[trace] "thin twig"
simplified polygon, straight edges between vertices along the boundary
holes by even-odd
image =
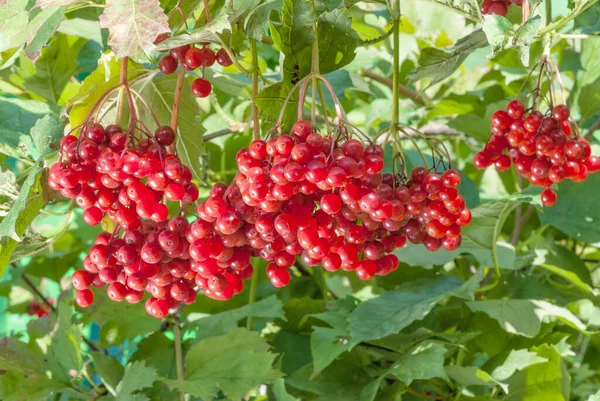
[[[398,84],[397,87],[398,93],[404,96],[409,98],[415,102],[422,105],[428,105],[429,103],[424,96],[416,91],[401,84]],[[361,74],[375,81],[383,84],[393,89],[393,80],[389,78],[380,75],[368,70],[364,70]]]
[[[173,326],[175,349],[176,362],[177,374],[179,390],[179,400],[184,401],[185,398],[183,390],[184,378],[184,369],[182,353],[182,340],[181,331],[179,325],[179,318],[180,317],[176,316]]]
[[[180,67],[177,77],[176,86],[174,94],[171,122],[170,126],[178,137],[177,132],[178,120],[181,98],[181,94],[184,80],[185,76],[185,68]],[[170,147],[170,151],[174,152],[176,144],[174,142]]]
[[[251,86],[252,104],[253,137],[254,140],[260,139],[260,132],[259,111],[255,99],[258,95],[258,85],[259,73],[258,58],[255,39],[249,39],[252,58],[252,82]]]
[[[511,234],[510,244],[515,245],[517,243],[523,228],[527,223],[529,219],[535,210],[535,208],[533,205],[529,205],[526,211],[520,215],[520,207],[517,208],[515,223],[515,227],[514,227],[512,235]]]

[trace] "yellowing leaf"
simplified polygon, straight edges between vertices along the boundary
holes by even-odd
[[[170,32],[167,16],[160,6],[158,0],[107,0],[104,12],[100,17],[100,26],[109,30],[108,42],[118,58],[129,57],[137,61],[141,61],[148,57],[155,47],[153,43],[157,36],[163,33]]]

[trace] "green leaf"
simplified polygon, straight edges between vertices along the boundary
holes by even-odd
[[[546,363],[538,363],[531,366],[513,376],[509,382],[508,396],[504,399],[508,401],[521,401],[536,400],[561,401],[570,399],[570,377],[565,365],[557,351],[552,347],[546,344],[531,349],[540,357],[547,359]]]
[[[81,345],[82,341],[82,326],[73,324],[71,320],[74,312],[72,294],[69,291],[59,298],[58,309],[58,313],[55,325],[50,336],[51,340],[47,353],[48,365],[54,377],[60,380],[68,386],[71,382],[72,378],[69,372],[76,371],[80,371],[82,367]]]
[[[91,352],[89,354],[93,362],[96,373],[97,373],[109,392],[114,396],[116,395],[116,389],[119,383],[122,379],[125,371],[124,368],[116,358],[105,354],[101,352]]]
[[[408,75],[409,82],[415,82],[425,78],[429,78],[431,86],[447,78],[462,65],[468,55],[477,49],[487,46],[486,37],[482,31],[478,30],[470,34],[459,40],[449,53],[445,51],[431,47],[423,49],[419,61],[419,67]]]
[[[197,179],[202,176],[202,167],[200,159],[205,153],[204,144],[202,137],[205,130],[196,118],[199,114],[199,109],[196,100],[191,91],[190,80],[185,80],[181,91],[177,138],[176,143],[178,154],[182,162],[191,169],[193,177]],[[160,121],[166,124],[171,119],[174,96],[174,89],[176,85],[176,74],[172,74],[146,81],[139,90]],[[153,121],[150,115],[142,113],[146,121]]]
[[[311,345],[311,352],[313,359],[313,364],[314,368],[313,372],[313,376],[317,375],[334,361],[339,356],[350,349],[351,345],[348,340],[349,332],[347,331],[334,328],[318,327],[314,327],[312,332],[310,341]]]
[[[100,17],[100,26],[109,30],[108,43],[117,58],[129,57],[138,62],[146,60],[155,48],[153,41],[162,33],[170,33],[168,18],[160,6],[159,0],[107,0],[104,11]]]
[[[447,351],[445,347],[441,344],[432,342],[423,342],[412,349],[395,362],[391,371],[398,379],[409,386],[415,380],[425,380],[435,378],[448,378],[444,369],[444,356]]]
[[[539,300],[509,299],[504,298],[497,300],[490,300],[471,302],[467,302],[467,306],[475,312],[482,312],[486,314],[497,321],[505,331],[531,338],[535,337],[540,331],[542,322],[547,321],[551,318],[555,318],[567,325],[586,334],[586,327],[579,319],[568,310],[545,301]]]
[[[269,384],[279,377],[281,373],[271,367],[276,356],[269,351],[269,345],[256,333],[239,328],[235,328],[223,336],[205,339],[193,345],[189,350],[185,358],[186,365],[185,380],[183,386],[184,391],[196,397],[207,398],[216,397],[220,389],[226,397],[233,399],[240,399],[249,391],[261,384]],[[178,384],[177,380],[160,378],[173,388],[177,388]]]
[[[220,42],[217,34],[222,32],[227,29],[231,30],[231,27],[227,13],[223,10],[217,15],[215,15],[211,21],[200,27],[192,30],[187,33],[168,38],[155,47],[157,51],[162,51],[189,44],[201,42]]]
[[[31,130],[30,134],[37,152],[37,157],[42,157],[58,149],[58,144],[63,135],[64,127],[55,116],[47,115],[40,119],[39,119]]]
[[[268,400],[273,401],[297,401],[297,399],[288,393],[285,387],[285,380],[280,378],[275,381],[269,388],[268,396]]]
[[[384,293],[378,297],[362,303],[348,316],[349,330],[352,336],[352,343],[356,344],[365,340],[378,339],[390,334],[396,333],[415,321],[423,319],[437,303],[461,288],[464,282],[454,276],[442,276],[435,278],[405,283],[398,290]]]
[[[445,371],[451,379],[466,387],[473,386],[483,386],[494,387],[499,385],[506,391],[507,386],[504,384],[496,380],[486,372],[474,366],[466,366],[450,365],[445,367]]]
[[[78,52],[85,42],[83,39],[60,34],[55,36],[50,45],[43,49],[41,57],[38,58],[35,64],[35,75],[25,77],[24,85],[26,89],[54,104],[64,104],[65,99],[61,96],[77,69],[77,59],[72,55]]]
[[[521,57],[521,61],[525,67],[529,66],[530,52],[530,47],[531,43],[536,36],[538,32],[541,22],[541,17],[537,15],[527,20],[528,21],[517,29],[516,34],[513,40],[513,46],[517,46]]]
[[[359,42],[359,38],[357,34],[351,26],[351,20],[342,9],[335,9],[335,10],[321,14],[318,19],[317,28],[319,47],[319,69],[321,73],[328,73],[341,68],[353,61],[356,48]]]
[[[583,87],[592,83],[600,78],[600,38],[594,37],[582,41],[581,60],[583,71],[580,71],[578,75],[578,83]]]
[[[39,175],[42,170],[39,166],[33,166],[20,190],[20,194],[11,207],[8,213],[0,223],[0,238],[8,237],[20,243],[23,239],[22,237],[24,232],[43,205],[43,200],[41,194],[37,193],[35,186],[37,185]]]
[[[334,362],[316,377],[312,379],[312,369],[311,365],[307,365],[292,376],[286,379],[286,383],[297,389],[315,394],[316,398],[310,397],[306,397],[302,399],[311,399],[315,401],[361,401],[361,393],[364,387],[371,382],[371,378],[364,369],[364,362],[362,353],[352,352],[346,354]]]
[[[65,17],[65,14],[67,7],[61,6],[57,7],[55,3],[55,7],[44,10],[36,14],[30,22],[28,27],[27,44],[25,51],[25,55],[30,59],[35,61],[41,53],[42,49],[54,34]]]
[[[3,51],[20,46],[26,42],[26,38],[23,34],[23,28],[26,27],[29,21],[29,15],[27,8],[29,1],[27,0],[16,0],[9,2],[4,2],[2,13],[0,13],[0,51]]]
[[[303,1],[283,0],[282,23],[278,30],[278,36],[273,37],[274,42],[285,56],[281,65],[282,73],[282,81],[289,83],[294,83],[309,73],[311,68],[311,62],[312,44],[314,41],[314,34],[312,30],[312,26],[316,17],[310,1]]]
[[[275,296],[272,296],[254,303],[245,305],[239,308],[208,316],[191,322],[187,327],[196,330],[196,338],[200,339],[210,337],[224,335],[237,326],[239,321],[250,316],[256,318],[267,318],[276,319],[274,318],[286,319],[282,307],[281,301]]]
[[[174,342],[165,336],[163,333],[155,332],[150,335],[138,343],[136,352],[132,356],[129,362],[140,361],[145,361],[148,366],[156,369],[157,374],[162,377],[173,379],[177,377],[177,368]],[[145,393],[149,395],[154,399],[167,400],[172,399],[176,391],[170,389],[166,384],[161,381],[155,381],[152,390],[146,390]],[[183,352],[187,351],[187,342],[183,342]]]
[[[262,40],[262,36],[269,36],[269,17],[273,11],[274,12],[281,13],[283,2],[282,0],[265,0],[264,2],[251,10],[247,15],[244,22],[244,30],[248,38],[253,38],[257,40]]]
[[[55,379],[51,378],[46,374],[47,364],[45,360],[45,356],[36,344],[29,345],[15,338],[5,337],[0,340],[0,367],[5,373],[0,375],[0,398],[4,401],[46,401],[49,395],[66,387],[66,385]]]
[[[583,87],[581,91],[578,99],[581,116],[581,121],[584,121],[589,118],[593,116],[600,111],[600,78],[594,82]]]
[[[512,350],[506,359],[503,364],[494,369],[492,376],[499,381],[503,381],[508,379],[517,371],[521,371],[530,366],[548,361],[548,359],[538,356],[535,352],[531,352],[526,349],[519,350]]]
[[[490,57],[493,57],[506,46],[513,35],[514,37],[513,25],[508,19],[500,15],[488,15],[483,15],[483,22],[482,29],[486,36],[488,42],[492,48],[492,52]]]
[[[582,281],[576,273],[551,265],[545,264],[538,265],[547,270],[560,276],[569,281],[577,287],[583,290],[584,292],[595,295],[598,295],[599,291],[591,287],[587,284]]]
[[[128,364],[125,368],[123,377],[116,389],[116,394],[115,401],[125,401],[132,400],[132,396],[137,392],[145,388],[151,387],[158,376],[155,369],[150,367],[147,367],[144,361],[138,361]]]
[[[600,210],[597,206],[596,197],[597,189],[600,188],[600,174],[592,174],[583,182],[576,183],[571,181],[565,181],[559,185],[559,195],[557,203],[551,208],[545,208],[539,215],[542,224],[549,224],[568,235],[579,240],[584,240],[588,243],[600,242]]]
[[[286,98],[293,86],[285,82],[279,82],[263,88],[254,99],[259,109],[261,119],[266,127],[272,127],[276,122],[283,107]],[[296,110],[298,99],[298,94],[296,92],[291,95],[286,108],[282,122],[283,129],[289,129],[295,122],[297,118]]]

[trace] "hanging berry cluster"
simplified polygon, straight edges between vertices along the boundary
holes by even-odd
[[[550,207],[557,202],[557,193],[549,187],[566,179],[578,182],[584,181],[589,174],[600,170],[600,158],[591,155],[591,148],[587,140],[580,135],[577,129],[573,131],[573,126],[570,121],[570,108],[564,104],[553,105],[551,92],[548,107],[544,113],[533,108],[529,109],[519,100],[510,101],[506,110],[498,110],[492,115],[491,128],[492,134],[484,149],[475,155],[474,163],[477,168],[483,169],[493,164],[499,172],[507,171],[513,163],[518,173],[534,185],[544,187],[541,195],[542,205]],[[534,105],[541,98],[538,84]],[[547,62],[542,62],[541,75]]]
[[[201,69],[202,77],[196,78],[192,84],[192,92],[196,97],[203,98],[209,96],[212,90],[212,84],[204,76],[204,72],[205,68],[214,66],[215,62],[224,67],[230,66],[233,63],[228,53],[224,48],[220,48],[216,53],[209,47],[210,43],[206,42],[201,42],[198,47],[191,45],[185,45],[171,49],[168,55],[163,56],[159,62],[159,68],[162,73],[167,74],[171,74],[175,72],[180,64],[187,70],[192,71],[197,69]],[[157,44],[163,41],[168,36],[159,36],[155,42]]]
[[[384,166],[383,149],[374,143],[364,147],[360,141],[342,136],[322,136],[306,121],[300,120],[293,126],[289,135],[281,135],[268,141],[256,140],[236,154],[239,172],[231,186],[225,192],[221,188],[198,206],[199,219],[212,224],[217,236],[236,248],[233,252],[247,262],[246,255],[258,256],[269,262],[266,273],[275,287],[287,286],[291,278],[289,269],[295,264],[297,255],[308,266],[322,265],[325,270],[334,271],[341,269],[355,272],[360,279],[367,280],[377,275],[385,275],[398,268],[399,260],[392,252],[404,246],[407,241],[424,244],[428,250],[435,251],[442,247],[448,250],[455,250],[461,244],[460,227],[470,223],[471,215],[456,188],[460,182],[460,175],[453,169],[440,176],[421,167],[413,169],[411,180],[401,183],[391,174],[382,172]],[[209,271],[197,284],[210,295],[215,294],[212,282],[226,283],[219,270],[213,275]]]
[[[240,171],[230,185],[214,184],[208,198],[197,205],[198,219],[190,215],[199,193],[190,171],[174,152],[175,131],[170,126],[162,126],[152,112],[156,128],[153,134],[139,118],[134,106],[129,86],[124,82],[102,96],[82,125],[75,128],[61,140],[59,161],[50,168],[49,185],[84,208],[83,218],[87,224],[96,225],[103,220],[115,230],[99,234],[82,267],[71,278],[80,307],[91,306],[94,296],[89,287],[106,287],[109,299],[137,304],[149,293],[145,308],[150,315],[161,318],[179,305],[194,303],[199,290],[215,300],[227,300],[244,289],[244,282],[255,273],[250,258],[258,257],[268,262],[266,273],[275,287],[283,287],[291,281],[290,271],[298,256],[306,266],[322,266],[326,271],[351,270],[364,280],[386,275],[398,268],[399,260],[392,252],[410,242],[424,245],[429,251],[454,250],[461,244],[461,227],[471,222],[471,215],[457,189],[461,179],[457,171],[449,169],[440,174],[422,167],[413,168],[410,177],[384,173],[384,152],[382,147],[370,141],[367,146],[351,136],[356,133],[369,138],[345,120],[335,93],[325,80],[337,105],[338,125],[324,137],[308,122],[298,119],[287,136],[278,128],[271,131],[272,139],[257,139],[235,156]],[[118,125],[103,126],[95,121],[109,95],[119,89],[126,90],[131,115],[126,130]],[[307,77],[300,96],[306,93]]]
[[[523,3],[523,0],[484,0],[481,6],[481,13],[485,15],[497,15],[506,16],[511,5],[512,4],[521,7]]]

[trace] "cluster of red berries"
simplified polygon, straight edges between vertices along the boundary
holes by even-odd
[[[267,141],[256,140],[236,154],[239,171],[233,184],[227,190],[223,187],[198,207],[199,219],[214,224],[214,232],[244,255],[259,256],[268,262],[267,274],[274,286],[281,287],[289,283],[291,276],[288,269],[294,264],[298,255],[309,266],[321,265],[328,271],[344,270],[355,271],[359,278],[366,280],[378,275],[385,275],[397,268],[400,262],[391,252],[403,246],[409,240],[414,243],[424,243],[427,249],[434,251],[442,247],[452,251],[460,245],[460,226],[469,223],[471,216],[456,188],[461,178],[455,170],[448,170],[441,176],[419,167],[413,170],[411,180],[401,184],[390,174],[382,174],[384,163],[382,147],[374,144],[364,147],[360,141],[349,139],[341,141],[314,133],[309,123],[299,120],[293,127],[290,135],[282,135]]]
[[[108,285],[107,294],[110,299],[117,302],[124,300],[130,303],[137,303],[141,301],[145,290],[153,296],[146,301],[145,309],[150,315],[159,318],[166,316],[169,310],[178,307],[181,303],[190,304],[196,301],[195,281],[196,275],[190,262],[190,241],[194,241],[191,226],[184,216],[175,216],[166,221],[156,222],[145,219],[139,228],[126,230],[120,238],[105,232],[98,236],[83,264],[84,269],[75,272],[72,277],[72,282],[77,291],[76,302],[84,308],[93,302],[93,294],[88,288],[92,286],[100,288]]]
[[[481,7],[481,13],[485,15],[486,14],[492,15],[493,14],[497,15],[506,16],[508,12],[509,7],[514,4],[520,7],[522,6],[523,0],[484,0]]]
[[[233,62],[224,48],[219,49],[216,53],[206,45],[210,43],[200,43],[201,47],[197,47],[186,45],[171,49],[169,54],[162,57],[159,63],[159,68],[162,73],[167,74],[175,73],[180,62],[186,70],[194,70],[201,67],[203,72],[204,68],[213,66],[215,62],[224,67],[230,66]],[[209,96],[212,90],[212,84],[206,79],[202,77],[194,80],[191,87],[193,94],[197,97],[203,98]],[[159,43],[167,37],[158,37],[155,43]]]
[[[491,124],[492,135],[483,150],[477,153],[474,158],[476,168],[483,169],[493,164],[498,171],[506,171],[514,164],[518,173],[527,179],[534,185],[547,188],[541,193],[541,199],[544,206],[552,206],[556,203],[557,195],[555,191],[549,188],[552,184],[559,183],[565,179],[570,179],[576,182],[584,181],[590,173],[600,171],[600,158],[591,155],[590,145],[585,138],[573,136],[573,129],[569,121],[570,111],[566,105],[556,105],[545,114],[535,110],[527,111],[523,103],[517,100],[512,100],[505,110],[498,110],[493,114]]]
[[[84,263],[84,269],[74,273],[72,280],[77,291],[76,300],[81,307],[89,306],[93,300],[93,293],[87,288],[91,285],[99,286],[109,284],[109,296],[115,300],[126,299],[131,302],[138,302],[142,297],[146,282],[141,286],[141,276],[148,278],[154,276],[141,273],[145,254],[149,252],[151,258],[159,253],[158,261],[163,259],[163,250],[167,258],[176,258],[187,251],[186,243],[167,233],[159,236],[167,225],[177,234],[181,234],[174,222],[182,226],[188,222],[182,217],[169,219],[168,201],[177,202],[181,205],[196,202],[199,192],[197,186],[191,182],[192,177],[191,170],[181,162],[177,156],[169,153],[167,148],[174,143],[175,133],[168,125],[157,128],[153,137],[135,142],[132,135],[125,134],[119,126],[110,125],[105,128],[101,124],[93,123],[82,128],[78,137],[71,135],[63,137],[60,144],[61,153],[60,160],[50,168],[48,181],[51,188],[60,191],[62,195],[75,200],[78,206],[84,209],[83,218],[88,225],[96,225],[107,215],[117,226],[115,236],[123,229],[123,238],[116,238],[105,232],[98,237],[97,243]],[[135,276],[127,275],[127,268],[132,273],[139,273]]]
[[[106,214],[125,230],[139,227],[143,218],[148,218],[158,222],[168,219],[169,210],[163,200],[178,201],[185,203],[195,202],[198,196],[198,187],[191,181],[192,177],[191,170],[181,162],[176,155],[166,153],[166,147],[173,144],[175,136],[173,129],[168,126],[162,126],[157,129],[152,139],[141,140],[135,146],[131,146],[131,140],[118,125],[110,125],[105,128],[101,124],[93,123],[83,128],[79,136],[69,135],[62,138],[60,144],[61,153],[60,160],[49,168],[48,184],[51,188],[60,191],[63,196],[74,199],[79,207],[85,209],[83,216],[85,222],[90,225],[97,225]]]

